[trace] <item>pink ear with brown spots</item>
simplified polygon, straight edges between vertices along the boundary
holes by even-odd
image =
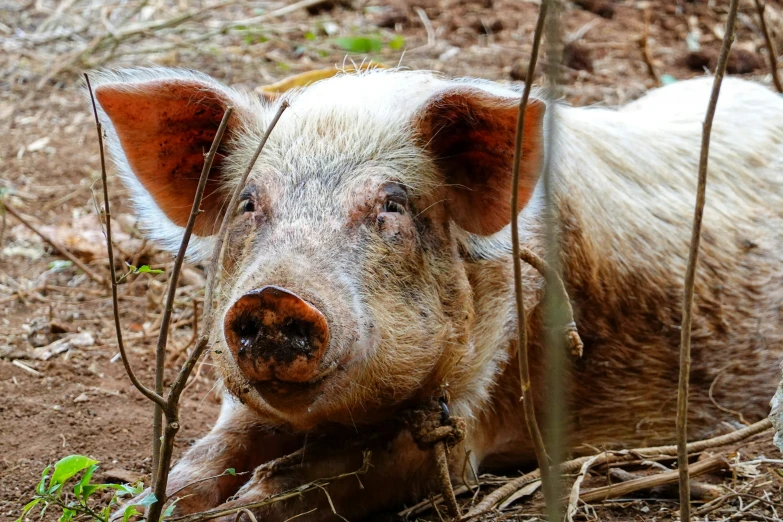
[[[106,83],[95,88],[95,96],[112,123],[128,163],[136,177],[149,193],[163,213],[177,226],[186,226],[206,154],[210,147],[226,108],[232,104],[226,93],[207,83],[191,79],[166,78],[132,83]],[[225,145],[221,145],[215,158],[201,207],[205,211],[197,219],[194,231],[197,235],[207,236],[214,232],[225,204],[224,196],[219,189],[222,182],[222,165],[226,154]],[[235,107],[222,143],[226,143],[240,120],[237,114],[239,107]]]
[[[459,87],[438,94],[425,105],[417,121],[417,127],[423,142],[443,174],[447,188],[448,207],[453,221],[469,232],[484,235],[495,233],[511,222],[511,192],[514,146],[519,100],[497,96],[475,88]],[[539,175],[539,166],[543,150],[542,138],[545,106],[542,101],[530,98],[526,108],[524,126],[523,153],[520,171],[519,204],[520,211],[531,197]]]

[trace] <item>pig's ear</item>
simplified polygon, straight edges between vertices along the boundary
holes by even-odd
[[[218,150],[208,180],[201,208],[204,212],[198,216],[193,232],[199,236],[209,236],[215,232],[227,202],[225,191],[220,189],[226,181],[224,169],[228,152],[226,144],[239,128],[245,101],[207,78],[164,76],[160,77],[123,77],[106,79],[94,89],[95,96],[109,122],[110,143],[125,180],[131,190],[141,218],[151,237],[160,240],[170,248],[176,243],[188,219],[206,154],[216,134],[220,122],[228,106],[234,107],[227,131]]]
[[[425,105],[419,115],[416,124],[423,142],[435,161],[447,187],[447,203],[452,219],[468,232],[484,235],[495,233],[508,224],[511,218],[511,194],[514,147],[519,100],[495,95],[475,88],[458,87],[435,95]],[[543,116],[546,108],[542,101],[531,98],[526,107],[524,126],[523,156],[520,171],[519,194],[519,209],[523,208],[533,193],[539,174],[539,165],[543,150]]]

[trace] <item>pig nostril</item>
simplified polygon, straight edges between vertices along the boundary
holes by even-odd
[[[286,344],[295,351],[303,352],[307,351],[309,342],[313,336],[312,325],[308,322],[295,319],[290,319],[281,327],[281,336]]]
[[[260,321],[256,318],[252,316],[241,316],[233,323],[232,328],[239,340],[239,344],[238,355],[243,356],[252,346],[259,335],[261,327]]]

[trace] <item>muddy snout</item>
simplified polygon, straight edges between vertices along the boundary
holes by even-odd
[[[267,286],[246,293],[230,307],[225,317],[224,329],[227,343],[243,375],[250,381],[279,381],[297,383],[304,383],[317,379],[322,370],[322,363],[330,338],[328,323],[322,312],[289,290],[274,286]]]

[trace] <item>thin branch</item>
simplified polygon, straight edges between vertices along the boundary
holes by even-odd
[[[209,265],[203,316],[202,317],[202,332],[199,340],[171,386],[164,409],[166,420],[160,451],[154,486],[154,492],[158,501],[151,505],[148,520],[158,520],[165,501],[165,493],[174,445],[174,438],[179,429],[179,399],[193,369],[209,343],[209,336],[215,320],[213,312],[214,292],[224,253],[224,248],[228,227],[233,213],[229,211],[224,214],[222,222],[216,238],[212,257]],[[284,100],[261,140],[252,158],[237,185],[227,208],[232,209],[236,207],[240,194],[244,187],[255,163],[282,114],[289,105]],[[194,210],[191,214],[191,220],[195,221],[199,200],[194,206]],[[192,230],[192,224],[189,219],[189,224]]]
[[[613,498],[624,497],[632,493],[664,485],[677,483],[680,473],[676,470],[670,471],[595,488],[584,492],[578,497],[582,502],[589,503]],[[723,455],[715,455],[691,465],[690,474],[694,476],[722,468],[728,467],[728,463]]]
[[[463,522],[473,519],[491,510],[499,503],[530,482],[540,478],[540,470],[537,469],[508,482],[488,495],[462,518]],[[687,448],[688,453],[697,453],[713,448],[733,444],[770,429],[772,425],[770,419],[766,418],[756,423],[730,433],[704,440],[688,443]],[[665,456],[676,456],[679,448],[675,445],[631,449],[612,452],[601,452],[593,465],[601,465],[639,460],[639,458],[648,459]],[[576,473],[585,463],[595,456],[586,456],[564,462],[560,467],[560,472],[564,474]]]
[[[770,69],[774,84],[779,93],[783,93],[783,84],[781,81],[777,65],[777,55],[774,42],[766,22],[764,12],[765,14],[766,3],[762,4],[761,0],[754,0],[760,21],[761,29],[764,35],[769,55]]]
[[[42,232],[28,221],[12,206],[11,206],[7,200],[4,204],[4,208],[21,223],[44,240],[47,243],[53,247],[55,251],[62,255],[72,262],[88,276],[99,284],[105,284],[106,280],[96,273],[81,261],[67,249]]]
[[[208,273],[202,319],[204,333],[172,385],[170,399],[177,401],[193,368],[208,344],[208,334],[213,322],[212,312],[213,314],[214,292],[224,253],[224,247],[226,234],[232,213],[228,212],[224,216],[220,228],[216,237],[216,241],[208,268]],[[264,147],[270,135],[283,113],[290,105],[284,100],[278,111],[267,129],[247,167],[236,187],[227,209],[235,208],[242,190],[257,159]]]
[[[725,33],[720,54],[715,73],[712,90],[703,127],[698,175],[698,184],[689,255],[685,278],[682,311],[680,363],[677,408],[677,435],[680,496],[680,521],[690,522],[690,488],[688,466],[687,435],[687,422],[690,366],[691,362],[691,336],[692,312],[696,270],[700,241],[703,214],[705,203],[710,137],[721,85],[726,69],[729,53],[733,40],[739,0],[731,0]]]
[[[216,154],[226,130],[233,108],[227,107],[205,159],[191,210],[172,271],[164,312],[162,317],[156,355],[156,393],[162,393],[166,344],[178,279],[197,217],[203,212],[200,208],[209,175]],[[155,404],[153,431],[153,470],[157,471],[153,478],[153,488],[158,501],[151,505],[148,520],[159,520],[165,499],[165,495],[174,437],[179,429],[178,415],[179,395],[174,398],[171,391],[164,405]],[[162,416],[165,411],[166,417],[165,438],[161,443]]]
[[[548,521],[557,522],[563,519],[563,506],[561,500],[561,489],[560,466],[564,459],[565,397],[564,369],[566,362],[563,346],[563,337],[555,331],[567,322],[561,296],[556,292],[546,292],[543,301],[543,315],[550,328],[545,329],[544,342],[545,347],[543,364],[547,386],[546,443],[550,458],[551,478],[548,482],[542,480]],[[541,178],[544,200],[545,258],[556,274],[560,272],[560,243],[559,218],[555,202],[552,164],[556,156],[557,132],[556,105],[558,99],[563,48],[560,21],[564,3],[560,0],[545,0],[549,5],[549,14],[546,24],[546,34],[548,63],[546,69],[548,108],[545,115],[544,162]]]
[[[545,1],[541,4],[534,34],[532,50],[523,93],[519,105],[514,149],[511,197],[511,226],[515,293],[518,326],[517,339],[517,353],[522,401],[526,426],[532,442],[539,468],[542,472],[542,482],[547,484],[550,479],[548,458],[541,433],[537,422],[531,383],[528,355],[528,342],[527,321],[524,306],[518,224],[519,204],[519,184],[525,113],[530,94],[549,2]]]
[[[298,497],[307,492],[322,488],[335,481],[348,477],[364,474],[369,470],[370,464],[371,452],[365,451],[363,458],[363,464],[358,470],[323,479],[319,479],[278,494],[270,496],[258,501],[242,505],[225,508],[219,508],[208,511],[197,513],[173,517],[165,519],[165,522],[199,522],[237,513],[249,509],[259,508],[292,498]]]
[[[203,211],[200,207],[214,159],[226,130],[233,108],[227,107],[224,114],[210,148],[205,158],[191,210],[171,273],[164,311],[162,317],[156,349],[156,357],[155,390],[157,394],[162,395],[167,341],[178,281],[189,243],[197,218]],[[160,405],[156,404],[154,409],[153,426],[153,461],[152,469],[157,469],[159,456],[163,409]],[[173,408],[169,399],[167,409]]]
[[[108,195],[108,186],[105,162],[105,157],[102,126],[98,117],[97,109],[89,77],[85,72],[85,77],[92,104],[96,125],[100,152],[101,168],[106,224],[105,229],[110,271],[113,313],[118,346],[124,367],[132,383],[145,397],[159,405],[165,406],[166,402],[162,396],[149,389],[140,382],[131,367],[125,348],[123,340],[119,314],[119,308],[115,266],[114,267],[113,245],[111,237],[111,220],[110,203]]]
[[[578,510],[578,502],[580,498],[580,487],[590,468],[600,456],[600,454],[594,456],[583,463],[577,476],[572,486],[571,492],[569,496],[566,512],[567,522],[573,522],[573,518]]]

